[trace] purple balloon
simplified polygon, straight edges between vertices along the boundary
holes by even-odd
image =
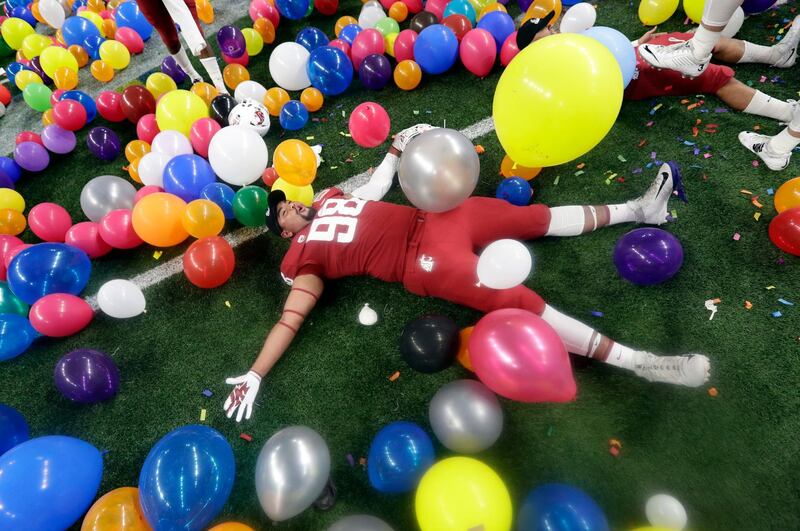
[[[246,52],[246,41],[241,31],[237,28],[230,25],[221,27],[217,34],[217,38],[221,53],[232,58],[239,58]]]
[[[520,11],[523,13],[527,12],[527,11],[533,2],[533,0],[519,0],[518,4],[519,4]]]
[[[49,85],[53,85],[53,80],[46,74],[41,66],[40,57],[36,55],[30,62],[29,67],[35,72],[42,78],[44,84]]]
[[[166,56],[161,64],[161,71],[173,79],[176,84],[180,84],[187,78],[187,74],[172,56]]]
[[[627,280],[638,285],[653,285],[667,281],[677,273],[683,262],[683,250],[679,240],[669,232],[656,228],[648,227],[633,230],[622,236],[615,246],[613,256],[613,261],[620,275]]]
[[[775,4],[777,0],[745,0],[741,7],[747,15],[755,14],[764,12]]]
[[[65,354],[56,365],[54,377],[56,387],[65,397],[74,402],[90,404],[110,399],[116,395],[119,387],[119,371],[113,360],[105,353],[90,349],[78,349]]]
[[[119,138],[111,129],[104,127],[93,127],[87,136],[87,144],[90,152],[95,156],[107,162],[113,161],[119,155],[121,148],[121,144]]]
[[[381,90],[388,84],[392,76],[392,70],[389,61],[384,55],[376,54],[370,54],[362,62],[359,68],[359,77],[363,85],[370,90]]]
[[[62,128],[54,123],[44,128],[41,136],[44,146],[50,151],[57,154],[63,154],[70,153],[75,148],[77,140],[75,134],[71,131]]]
[[[49,155],[46,149],[41,145],[35,142],[27,141],[19,144],[15,147],[14,154],[14,160],[21,168],[31,172],[38,172],[43,170],[49,165]]]

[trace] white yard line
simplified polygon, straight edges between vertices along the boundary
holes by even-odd
[[[132,277],[130,281],[137,285],[140,289],[144,290],[182,272],[182,263],[183,255],[171,259],[149,270]],[[254,239],[267,231],[266,227],[245,227],[236,230],[224,236],[232,247],[236,247]],[[488,117],[459,131],[471,140],[478,138],[494,130],[493,118]],[[370,176],[369,170],[352,176],[336,186],[346,193],[350,192],[367,182]],[[94,310],[98,309],[96,294],[86,298],[86,300]]]

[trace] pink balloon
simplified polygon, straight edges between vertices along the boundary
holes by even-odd
[[[140,118],[137,124],[137,136],[139,139],[151,144],[156,135],[160,132],[160,130],[157,124],[155,114],[150,113],[145,115]]]
[[[51,106],[55,106],[60,100],[61,97],[66,91],[62,89],[55,89],[51,94],[50,100]]]
[[[46,295],[35,302],[31,307],[29,314],[30,323],[37,332],[48,337],[66,337],[76,334],[86,327],[93,320],[94,312],[88,303],[81,298],[71,294],[56,293]]]
[[[140,35],[136,31],[129,27],[120,27],[115,33],[114,39],[118,41],[126,47],[132,55],[140,53],[144,50],[144,43]]]
[[[4,277],[3,280],[5,280],[6,273],[9,266],[14,257],[23,250],[32,246],[32,244],[22,243],[21,245],[15,246],[10,249],[5,253],[4,260],[4,268],[3,273]]]
[[[560,337],[542,318],[526,310],[509,308],[495,311],[484,316],[474,328],[469,345],[470,358],[475,372],[484,384],[500,396],[523,402],[565,402],[574,400],[576,393],[576,385],[573,377],[568,354]]]
[[[500,55],[501,66],[507,66],[511,61],[520,51],[517,45],[516,39],[517,35],[517,31],[515,31],[506,38],[501,48]]]
[[[394,50],[395,58],[398,62],[409,59],[414,60],[414,45],[417,39],[418,34],[414,31],[410,29],[407,29],[400,32],[397,37],[394,44]]]
[[[4,234],[0,234],[0,281],[5,281],[7,278],[7,270],[6,259],[12,250],[24,245],[21,239],[14,236]],[[10,264],[10,259],[8,261]]]
[[[247,67],[249,63],[249,54],[245,51],[243,55],[237,58],[234,58],[221,53],[223,60],[228,64],[238,64],[242,66]]]
[[[427,0],[425,7],[425,11],[428,11],[436,15],[439,20],[442,20],[444,16],[444,11],[449,0]]]
[[[253,0],[250,5],[248,12],[254,23],[259,18],[265,18],[271,21],[275,29],[277,29],[280,22],[280,14],[276,7],[272,5],[266,0]]]
[[[368,55],[375,54],[382,55],[385,51],[385,43],[383,35],[377,30],[371,28],[362,31],[356,36],[351,47],[351,51],[350,55],[355,69],[358,70],[362,62]]]
[[[338,39],[334,39],[329,42],[328,46],[336,48],[342,51],[350,59],[350,45],[346,42],[342,40]]]
[[[482,78],[490,73],[494,64],[497,54],[495,41],[491,33],[483,29],[472,29],[465,34],[460,44],[459,52],[461,60],[464,65],[470,72],[479,77]]]
[[[126,209],[112,210],[101,219],[99,229],[101,238],[110,246],[117,249],[132,249],[144,243],[135,232],[132,225],[132,214],[131,210]]]
[[[201,118],[192,124],[189,137],[194,151],[201,156],[207,158],[209,144],[212,138],[222,127],[217,122],[211,118]]]
[[[64,242],[66,233],[72,225],[72,220],[67,210],[61,206],[54,203],[45,202],[35,205],[30,211],[28,215],[28,224],[33,233],[45,242]]]
[[[122,96],[119,92],[113,91],[103,91],[97,96],[96,101],[97,108],[100,115],[107,120],[113,122],[120,122],[125,120],[126,116],[123,111],[121,105]]]
[[[138,190],[135,195],[134,200],[134,205],[145,196],[155,193],[159,193],[164,192],[163,188],[155,185],[147,185]]]
[[[75,224],[68,230],[65,236],[65,242],[86,252],[89,257],[93,259],[106,255],[112,250],[112,247],[104,241],[100,235],[98,223],[88,221]]]
[[[380,2],[383,8],[388,12],[388,11],[393,3],[398,0],[380,0]]]
[[[422,9],[422,0],[400,0],[407,6],[410,13],[414,14],[419,13]],[[439,16],[439,20],[443,17]]]
[[[349,120],[349,130],[353,139],[359,146],[367,148],[375,147],[383,143],[388,137],[391,125],[389,116],[383,107],[377,103],[373,102],[364,102],[356,107],[351,114]]]

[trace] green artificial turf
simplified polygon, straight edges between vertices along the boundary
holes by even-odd
[[[495,447],[476,456],[493,467],[507,483],[516,512],[529,489],[546,482],[570,483],[588,492],[605,511],[614,530],[645,526],[644,501],[655,492],[670,492],[684,502],[694,530],[797,530],[799,396],[798,308],[778,303],[780,297],[800,304],[798,261],[771,245],[766,231],[774,211],[768,191],[796,174],[797,161],[780,174],[751,164],[753,157],[738,144],[736,133],[760,123],[768,135],[780,131],[777,123],[742,114],[714,112],[725,106],[711,96],[691,111],[676,98],[625,103],[615,127],[599,146],[575,162],[544,170],[536,180],[542,190],[536,200],[552,205],[618,203],[638,195],[652,180],[654,168],[636,172],[653,158],[680,162],[690,204],[672,203],[678,219],[665,227],[684,244],[684,267],[673,280],[655,287],[637,287],[619,279],[610,258],[615,241],[632,226],[617,226],[577,238],[545,239],[531,244],[536,266],[528,283],[554,306],[628,345],[661,353],[705,352],[711,359],[715,399],[704,390],[650,384],[620,370],[573,358],[579,392],[576,402],[560,405],[503,402],[506,429]],[[273,528],[259,507],[254,488],[254,466],[261,446],[277,430],[296,423],[311,426],[326,439],[332,454],[332,476],[339,490],[338,504],[327,514],[311,509],[275,529],[324,529],[346,513],[365,512],[380,516],[399,530],[416,529],[413,495],[381,495],[370,487],[363,466],[348,464],[347,455],[366,456],[373,435],[388,422],[411,419],[427,429],[427,403],[441,384],[471,375],[458,365],[432,376],[414,372],[399,359],[398,342],[404,323],[426,313],[443,313],[466,327],[481,317],[475,312],[439,300],[423,299],[372,279],[350,279],[328,284],[325,294],[287,355],[263,382],[253,419],[240,425],[223,417],[224,379],[246,372],[271,325],[278,319],[287,290],[277,271],[286,243],[262,236],[236,249],[237,268],[231,281],[217,289],[203,292],[178,275],[147,290],[148,313],[124,322],[99,315],[86,331],[65,340],[41,339],[25,354],[0,366],[0,400],[19,409],[29,421],[33,435],[69,434],[107,450],[101,494],[120,486],[136,486],[141,465],[151,446],[173,428],[198,422],[201,408],[209,412],[205,423],[225,434],[234,449],[237,465],[235,488],[218,521],[237,519],[260,529]],[[359,101],[372,100],[385,105],[396,131],[420,121],[461,129],[488,116],[499,69],[482,81],[460,68],[425,81],[409,94],[392,87],[369,93],[356,83],[344,96],[328,100],[315,121],[293,136],[326,145],[315,189],[333,185],[380,162],[386,146],[362,151],[346,136],[347,114]],[[70,404],[52,384],[54,363],[65,353],[83,346],[110,352],[121,370],[121,393],[109,403],[87,406]],[[49,200],[63,205],[80,220],[79,193],[84,183],[99,174],[119,174],[124,158],[106,165],[91,157],[82,142],[72,155],[57,157],[45,173],[24,176],[18,187],[30,205]],[[151,247],[115,252],[95,262],[88,295],[108,279],[132,276],[181,253],[185,245],[168,251],[156,262]],[[798,70],[772,70],[754,64],[737,68],[738,78],[782,99],[797,97]],[[628,1],[601,2],[597,24],[617,27],[634,39],[644,31]],[[746,21],[740,36],[763,43],[794,15],[792,5]],[[485,147],[478,195],[493,195],[503,151],[493,133],[475,140]],[[305,24],[317,25],[330,34],[336,18],[314,15],[306,22],[280,25],[279,40],[288,40]],[[249,66],[252,78],[268,86],[267,49]],[[379,323],[370,329],[357,324],[358,310],[367,302],[379,312]],[[114,124],[124,143],[135,137],[131,124]],[[721,298],[715,320],[709,320],[704,300]],[[276,122],[266,140],[272,151],[282,136]],[[358,2],[345,2],[337,15],[357,14]],[[623,443],[619,457],[608,454],[611,437]],[[685,30],[680,12],[663,27]],[[741,190],[750,190],[765,205],[758,210]],[[406,201],[396,186],[386,200]],[[719,124],[715,134],[702,132],[709,123]],[[690,137],[698,119],[703,121],[697,138]],[[683,140],[699,143],[699,156]],[[451,455],[437,443],[437,457]],[[207,387],[215,393],[210,399],[200,394]],[[583,174],[576,176],[578,162],[584,162]],[[253,442],[238,438],[245,431]]]

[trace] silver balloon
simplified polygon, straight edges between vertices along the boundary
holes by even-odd
[[[312,429],[304,426],[291,426],[276,433],[266,442],[260,453],[255,470],[256,489],[261,506],[271,520],[276,521],[286,520],[302,512],[314,502],[322,492],[328,480],[330,472],[330,454],[327,445],[320,435]]]
[[[446,448],[461,453],[476,453],[491,447],[499,437],[503,428],[503,412],[496,396],[482,383],[472,380],[459,380],[445,385],[434,395],[429,407],[429,420],[435,435]]]
[[[95,178],[86,183],[81,191],[80,202],[82,210],[88,219],[93,222],[99,222],[110,211],[120,209],[132,209],[136,192],[134,186],[128,181],[120,177],[108,175],[104,175]]]
[[[453,209],[469,197],[477,185],[480,169],[479,157],[472,142],[458,131],[444,128],[435,128],[420,134],[409,142],[401,156],[398,171],[400,185],[410,202],[422,210],[433,212],[442,212]]]
[[[350,515],[339,520],[326,530],[329,531],[394,531],[392,527],[382,520],[376,517],[368,515]]]

